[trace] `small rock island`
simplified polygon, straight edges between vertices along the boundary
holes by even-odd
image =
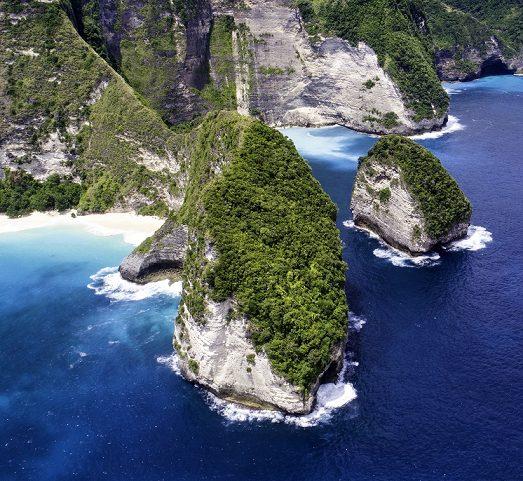
[[[369,151],[365,157],[360,158],[353,189],[351,204],[355,225],[366,228],[376,233],[388,244],[411,255],[419,255],[429,251],[438,245],[444,245],[467,234],[472,210],[472,206],[455,181],[432,153],[412,140],[398,135],[390,135],[381,138]]]

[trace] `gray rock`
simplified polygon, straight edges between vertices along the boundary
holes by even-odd
[[[123,278],[130,281],[142,283],[147,281],[151,275],[160,271],[182,270],[185,254],[188,247],[188,235],[187,226],[183,225],[176,227],[171,221],[167,221],[152,237],[145,241],[145,246],[150,243],[146,252],[142,252],[140,248],[143,244],[124,259],[119,268],[119,272]]]
[[[235,313],[236,301],[231,298],[219,303],[206,298],[205,318],[198,322],[193,319],[187,308],[181,304],[175,326],[174,345],[179,354],[179,366],[184,377],[209,389],[221,398],[256,409],[274,409],[296,414],[308,414],[314,408],[318,387],[324,382],[334,382],[342,367],[345,350],[345,341],[340,342],[332,349],[331,360],[305,397],[302,390],[272,370],[267,354],[263,351],[256,352],[251,338],[250,323],[246,317]]]

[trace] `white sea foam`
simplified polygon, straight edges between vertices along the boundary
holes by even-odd
[[[487,244],[492,241],[492,234],[483,227],[471,225],[468,230],[467,236],[464,238],[451,243],[447,249],[447,251],[456,251],[461,250],[476,251],[481,249],[486,248]]]
[[[429,132],[417,135],[411,136],[410,138],[415,140],[419,140],[434,139],[439,138],[446,134],[451,133],[462,130],[466,127],[458,121],[460,120],[456,116],[449,115],[447,123],[441,130],[437,131]]]
[[[440,260],[440,255],[434,252],[424,255],[412,257],[397,250],[389,246],[383,245],[383,247],[374,249],[373,253],[376,257],[390,261],[394,266],[401,267],[431,267],[439,264]]]
[[[382,247],[374,249],[373,254],[377,257],[391,262],[394,266],[401,267],[431,267],[440,264],[440,255],[434,252],[424,255],[412,257],[388,245],[382,241],[380,237],[373,232],[355,225],[353,220],[348,220],[343,222],[343,224],[346,228],[359,230],[366,233],[370,238],[377,239],[381,246]]]
[[[448,95],[456,95],[462,93],[462,89],[449,87],[445,87],[445,89]]]
[[[267,422],[292,424],[301,427],[312,427],[329,421],[334,411],[346,405],[358,397],[356,391],[351,383],[339,381],[337,384],[331,383],[321,385],[318,390],[317,395],[317,403],[315,408],[310,414],[301,416],[295,415],[290,415],[279,411],[263,410],[256,410],[225,401],[219,398],[206,390],[202,390],[204,397],[211,409],[217,412],[231,422]]]
[[[181,375],[181,373],[178,362],[178,357],[176,353],[171,354],[173,355],[167,356],[161,356],[157,357],[157,362],[166,366],[169,368],[178,375]]]
[[[357,397],[357,393],[352,384],[343,380],[348,369],[349,368],[353,369],[356,364],[351,361],[345,361],[342,371],[339,375],[339,381],[336,383],[328,383],[320,386],[317,393],[317,402],[313,411],[307,415],[292,415],[283,413],[279,411],[265,410],[255,410],[229,402],[223,400],[203,389],[202,390],[204,397],[211,409],[217,412],[231,422],[267,422],[292,424],[301,427],[312,427],[327,422],[331,419],[333,412],[353,401]]]
[[[362,329],[363,325],[366,324],[366,319],[361,316],[359,316],[351,312],[349,314],[349,329],[358,332]]]
[[[357,363],[351,360],[345,360],[343,368],[339,375],[338,383],[322,384],[318,390],[316,407],[310,414],[301,416],[295,415],[289,415],[279,411],[269,410],[257,410],[248,408],[219,398],[204,388],[198,389],[211,409],[217,412],[230,422],[267,422],[292,424],[302,427],[312,427],[329,420],[335,410],[346,405],[357,398],[357,393],[351,383],[342,380],[347,377],[348,370],[352,372]],[[170,356],[161,356],[157,358],[157,362],[165,365],[178,375],[182,375],[179,367],[177,354],[174,353]]]
[[[130,282],[122,278],[118,271],[118,267],[108,267],[102,269],[95,274],[91,276],[92,282],[87,287],[94,290],[97,295],[103,295],[114,301],[136,301],[160,295],[166,295],[172,297],[177,297],[181,295],[182,287],[182,283],[178,282],[170,284],[168,280],[147,283],[143,285]]]

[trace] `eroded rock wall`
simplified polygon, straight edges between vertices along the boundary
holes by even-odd
[[[246,8],[230,9],[225,1],[213,0],[213,8],[216,15],[232,14],[237,25],[245,24],[248,28],[246,36],[236,34],[235,45],[235,60],[238,66],[236,77],[239,113],[259,116],[269,125],[277,127],[293,125],[307,126],[337,124],[361,131],[381,133],[394,132],[406,134],[440,127],[446,118],[426,120],[419,122],[412,121],[413,112],[406,109],[400,92],[390,77],[379,65],[376,55],[370,47],[362,43],[356,46],[336,37],[324,38],[312,45],[299,13],[288,1],[282,0],[265,1],[251,0]],[[386,114],[397,116],[397,126],[388,128],[380,122]]]

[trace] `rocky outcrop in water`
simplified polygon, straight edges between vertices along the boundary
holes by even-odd
[[[307,414],[313,409],[318,388],[322,382],[335,382],[342,367],[345,350],[345,340],[337,344],[332,351],[331,361],[306,393],[302,389],[275,372],[265,351],[255,349],[252,340],[252,328],[249,319],[236,313],[237,303],[233,298],[218,303],[206,298],[206,313],[202,319],[194,320],[185,305],[181,304],[175,327],[174,345],[180,355],[179,366],[185,378],[206,387],[221,398],[257,409],[274,409],[296,414]]]
[[[188,247],[187,226],[183,225],[179,226],[175,226],[171,221],[167,221],[153,236],[149,238],[123,260],[122,264],[119,267],[119,271],[122,277],[127,280],[140,283],[144,283],[159,277],[168,277],[172,276],[172,271],[177,271],[181,273],[186,252]]]
[[[452,178],[437,159],[430,152],[409,139],[396,136],[387,136],[379,141],[360,162],[353,189],[351,204],[355,224],[373,231],[391,246],[413,255],[425,253],[437,246],[465,236],[470,225],[471,205]]]

